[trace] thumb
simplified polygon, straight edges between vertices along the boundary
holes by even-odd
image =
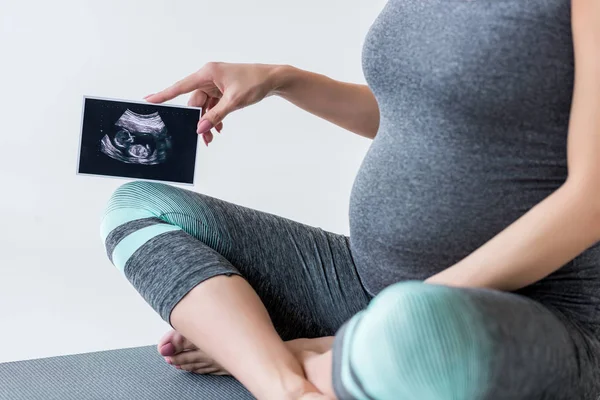
[[[222,122],[225,117],[236,109],[234,102],[228,97],[224,95],[215,106],[206,113],[201,119],[198,124],[198,128],[197,133],[202,134],[207,132],[211,129],[217,125]]]

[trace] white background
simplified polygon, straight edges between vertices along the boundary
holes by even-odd
[[[136,100],[167,86],[210,61],[279,63],[289,64],[346,81],[364,82],[361,66],[361,49],[366,32],[386,1],[382,0],[305,0],[301,1],[249,0],[40,1],[0,0],[0,201],[1,219],[0,242],[0,362],[154,344],[169,328],[107,260],[99,236],[99,221],[105,204],[114,189],[127,180],[75,175],[83,94]],[[195,190],[232,202],[277,214],[339,233],[348,234],[348,199],[354,177],[370,142],[306,113],[279,98],[269,98],[264,102],[231,115],[209,148],[199,146]],[[185,105],[187,97],[174,102]]]

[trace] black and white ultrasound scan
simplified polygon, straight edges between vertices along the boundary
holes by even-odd
[[[78,174],[85,174],[190,184],[194,184],[196,159],[198,143],[197,124],[201,115],[201,108],[124,101],[85,96],[84,99],[78,168]]]

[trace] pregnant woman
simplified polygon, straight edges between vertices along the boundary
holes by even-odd
[[[229,113],[276,94],[311,113],[373,140],[353,186],[350,202],[350,237],[344,236],[197,193],[158,183],[132,182],[119,187],[110,200],[102,225],[102,235],[110,259],[161,317],[175,329],[159,342],[159,351],[174,367],[197,373],[232,374],[258,398],[275,400],[303,398],[444,400],[551,399],[597,399],[600,394],[600,186],[600,2],[596,0],[429,0],[390,0],[370,30],[362,54],[367,86],[345,83],[289,66],[211,63],[162,92],[147,97],[148,102],[159,103],[192,92],[189,105],[205,107],[197,128],[208,146]]]

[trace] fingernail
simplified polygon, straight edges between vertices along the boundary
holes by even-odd
[[[202,135],[203,141],[204,141],[206,146],[208,147],[208,143],[205,135]]]
[[[143,98],[144,99],[146,99],[154,95],[155,94],[150,94],[148,95]]]
[[[219,132],[220,133],[221,133],[221,129],[223,129],[218,126],[214,128]]]
[[[181,366],[177,365],[178,366],[174,366],[176,367],[174,368],[181,369]]]
[[[168,364],[172,364],[172,360],[168,357],[163,358],[165,359],[165,360]]]
[[[210,121],[206,120],[202,120],[199,125],[197,131],[200,135],[201,134],[208,132],[212,127],[212,123]]]

